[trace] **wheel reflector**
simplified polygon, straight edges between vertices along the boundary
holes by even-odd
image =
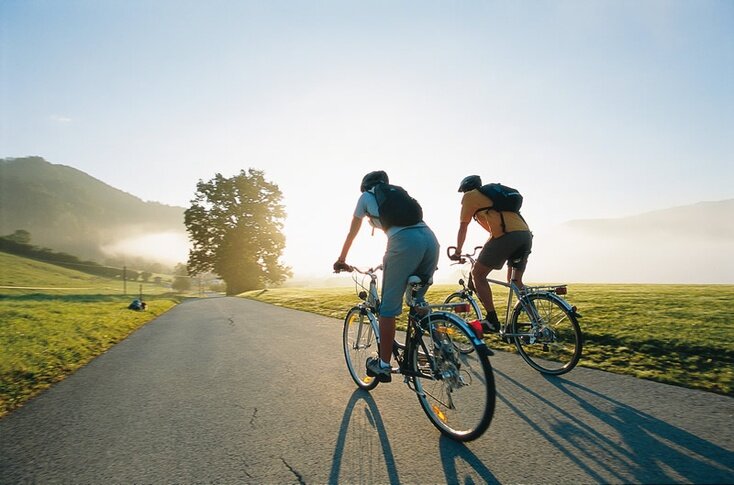
[[[446,421],[446,415],[435,405],[433,405],[432,408],[434,413],[441,421],[445,423]]]

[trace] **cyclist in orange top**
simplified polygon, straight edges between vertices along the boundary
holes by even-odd
[[[500,212],[492,209],[493,201],[478,190],[482,185],[481,177],[475,175],[464,177],[459,187],[459,192],[463,192],[460,220],[455,253],[449,257],[453,260],[459,260],[469,224],[473,218],[490,234],[472,270],[472,274],[476,292],[485,309],[486,318],[482,321],[483,332],[499,332],[500,323],[493,303],[491,289],[487,280],[488,274],[494,269],[501,269],[504,264],[508,262],[507,282],[511,280],[514,271],[514,283],[520,288],[524,287],[522,279],[532,247],[532,235],[526,222],[518,212],[504,211]]]

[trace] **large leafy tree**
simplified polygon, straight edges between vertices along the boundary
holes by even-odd
[[[279,260],[285,245],[285,238],[282,232],[285,209],[281,203],[282,195],[278,186],[266,180],[263,171],[248,169],[229,179],[218,174],[208,182],[199,181],[191,207],[185,211],[185,222],[193,247],[189,252],[188,269],[190,274],[194,275],[210,271],[222,278],[227,285],[227,294],[235,294],[262,287],[268,284],[280,284],[291,275],[290,268],[280,265]]]

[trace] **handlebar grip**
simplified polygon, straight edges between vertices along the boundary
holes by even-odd
[[[334,264],[333,269],[334,269],[334,273],[339,273],[343,271],[349,272],[353,272],[353,267],[345,263],[344,263],[339,262]]]

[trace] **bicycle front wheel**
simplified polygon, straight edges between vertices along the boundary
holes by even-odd
[[[343,339],[344,353],[347,367],[353,380],[361,389],[370,390],[376,387],[379,381],[375,378],[366,375],[366,359],[378,350],[378,330],[376,318],[369,310],[355,307],[348,312],[344,322]]]
[[[433,424],[445,435],[457,441],[471,441],[481,436],[490,424],[494,412],[496,397],[495,383],[486,345],[479,345],[471,329],[456,316],[445,313],[435,313],[423,318],[422,323],[428,321],[432,332],[424,334],[410,356],[413,370],[413,384],[422,408]],[[454,338],[459,338],[473,346],[470,353],[459,352],[454,342]]]
[[[526,295],[523,300],[525,306],[518,303],[513,312],[510,328],[516,348],[524,360],[533,368],[544,374],[559,375],[570,371],[577,365],[582,353],[582,335],[576,315],[563,304],[557,296],[542,293]],[[528,314],[528,310],[536,313],[539,319],[536,326],[533,326],[532,319]]]
[[[465,295],[460,292],[455,292],[447,297],[444,303],[469,303],[469,311],[465,312],[454,312],[460,317],[467,322],[475,320],[481,320],[481,312],[477,303],[474,299]],[[456,338],[458,339],[453,339],[456,349],[463,353],[469,353],[474,351],[474,347],[467,339]]]

